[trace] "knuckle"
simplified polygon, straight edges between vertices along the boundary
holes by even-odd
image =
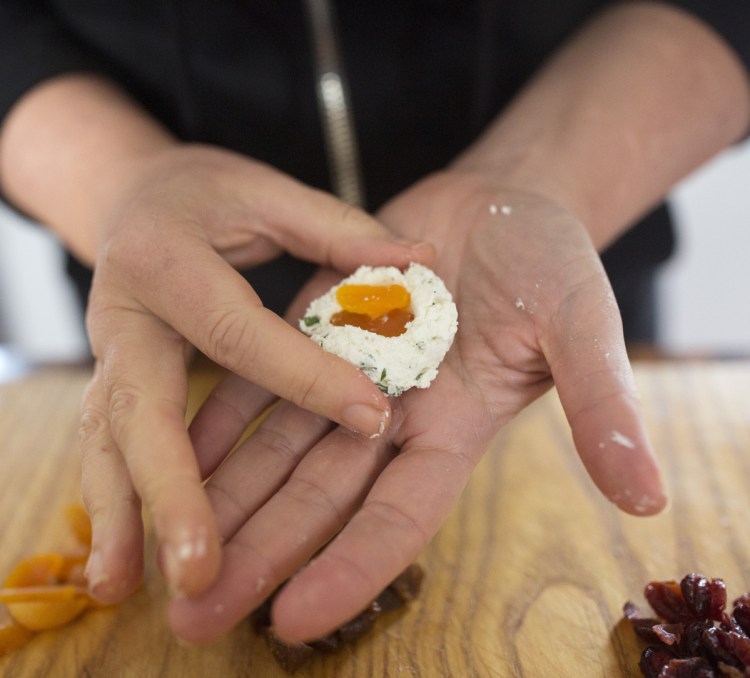
[[[91,405],[86,405],[82,410],[79,423],[78,433],[79,441],[82,446],[87,446],[94,440],[102,436],[108,430],[108,420],[104,412],[98,407]]]
[[[216,515],[220,514],[227,517],[234,524],[241,524],[246,521],[250,514],[248,508],[242,500],[242,497],[237,494],[232,487],[226,485],[218,480],[211,479],[206,486],[206,494],[213,507]]]
[[[293,476],[283,487],[283,493],[294,501],[299,503],[308,510],[314,510],[332,519],[339,528],[346,522],[342,509],[330,493],[320,484],[312,479]]]
[[[295,461],[301,454],[288,435],[278,429],[273,429],[261,427],[253,434],[255,442],[267,450],[271,452],[282,461]]]
[[[304,409],[309,410],[313,409],[313,405],[317,400],[316,396],[320,391],[323,383],[320,373],[305,374],[301,373],[296,373],[294,379],[296,383],[291,383],[291,391],[294,395],[294,400],[298,405]]]
[[[109,431],[109,423],[107,415],[102,407],[100,398],[102,384],[100,363],[96,363],[94,375],[87,385],[82,399],[78,431],[78,438],[82,451],[85,452],[94,440],[106,436]]]
[[[256,363],[259,350],[257,333],[251,323],[246,313],[236,308],[216,312],[215,316],[209,319],[205,350],[210,357],[218,363],[226,367],[232,368],[238,365],[248,366]]]
[[[364,509],[379,523],[383,524],[388,531],[411,535],[413,537],[417,537],[419,547],[422,548],[427,545],[431,538],[428,530],[423,526],[413,517],[397,506],[391,503],[380,500],[371,500],[366,503]]]
[[[116,440],[120,440],[129,423],[134,420],[142,396],[135,387],[129,384],[119,383],[110,387],[107,394],[108,410],[108,418],[112,434]]]

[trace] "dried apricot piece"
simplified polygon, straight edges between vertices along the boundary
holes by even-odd
[[[47,553],[32,556],[19,562],[6,578],[4,584],[5,588],[0,591],[0,600],[4,600],[10,614],[17,623],[32,631],[41,631],[66,624],[78,616],[88,607],[90,599],[83,589],[64,582],[62,576],[68,563],[67,557],[57,553]]]
[[[0,606],[0,657],[22,646],[30,640],[33,636],[33,632],[14,621],[4,609]]]
[[[374,318],[365,314],[353,313],[349,311],[342,311],[333,315],[330,320],[331,324],[335,326],[351,325],[386,337],[401,336],[406,330],[406,325],[415,318],[412,313],[404,309],[394,309]]]
[[[33,555],[20,561],[7,576],[3,586],[12,588],[17,587],[46,585],[59,583],[59,577],[65,563],[65,557],[58,553],[53,552]]]
[[[40,602],[66,602],[72,600],[78,596],[85,594],[85,589],[71,584],[57,584],[55,585],[49,585],[14,587],[8,587],[0,589],[0,601],[7,605],[15,603]]]
[[[363,314],[372,318],[376,318],[395,309],[408,309],[411,302],[411,296],[407,289],[400,284],[382,285],[361,285],[354,284],[340,286],[336,292],[336,299],[343,310],[358,314]]]
[[[79,504],[70,504],[65,508],[64,512],[66,520],[77,540],[85,547],[90,548],[92,539],[92,528],[90,519],[88,514],[83,506]]]
[[[33,631],[42,631],[58,627],[67,624],[79,616],[89,605],[89,598],[84,595],[80,595],[70,600],[52,602],[48,601],[40,602],[20,602],[7,604],[8,610],[15,621],[27,629]]]
[[[406,324],[415,318],[409,310],[411,300],[410,294],[403,285],[395,284],[378,286],[353,284],[354,285],[343,285],[337,289],[336,298],[343,311],[335,313],[330,320],[331,324],[337,326],[349,325],[387,337],[399,336],[406,331]]]

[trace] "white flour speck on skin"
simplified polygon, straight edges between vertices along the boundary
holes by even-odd
[[[496,204],[490,204],[489,209],[490,214],[495,215],[498,213],[498,208]]]
[[[616,430],[611,431],[611,441],[626,448],[630,449],[634,449],[636,446],[634,442],[629,438],[623,434]]]
[[[501,213],[506,216],[508,216],[512,214],[512,209],[511,207],[507,205],[503,205],[501,208]]]
[[[515,300],[515,307],[520,310],[525,310],[526,306],[522,299],[520,297]]]
[[[656,506],[657,506],[658,502],[653,498],[647,495],[642,495],[639,499],[635,504],[633,508],[636,513],[645,513]]]

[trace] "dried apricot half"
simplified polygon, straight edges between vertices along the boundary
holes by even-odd
[[[342,309],[351,313],[362,314],[375,318],[395,309],[408,309],[411,302],[410,294],[403,285],[395,284],[379,286],[375,285],[354,285],[343,285],[336,290],[336,298]]]
[[[66,624],[81,614],[89,605],[90,599],[84,589],[64,581],[63,574],[70,569],[70,558],[58,553],[46,553],[32,556],[19,562],[5,579],[4,588],[0,590],[0,601],[4,602],[12,618],[19,624],[32,631],[41,631]]]

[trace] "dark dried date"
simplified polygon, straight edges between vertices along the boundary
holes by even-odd
[[[650,645],[641,654],[639,666],[644,678],[750,678],[750,594],[746,594],[735,600],[731,614],[726,611],[727,598],[725,583],[720,579],[709,579],[698,573],[689,573],[679,582],[672,581],[652,582],[644,588],[644,595],[657,617],[643,616],[633,603],[627,602],[622,611],[636,634]]]
[[[308,643],[287,644],[276,635],[271,624],[270,608],[272,603],[271,598],[251,616],[250,621],[256,633],[263,635],[277,663],[288,673],[293,673],[317,653],[329,653],[337,651],[369,632],[382,614],[398,609],[418,597],[424,573],[419,565],[413,564],[403,572],[360,614],[325,637]]]

